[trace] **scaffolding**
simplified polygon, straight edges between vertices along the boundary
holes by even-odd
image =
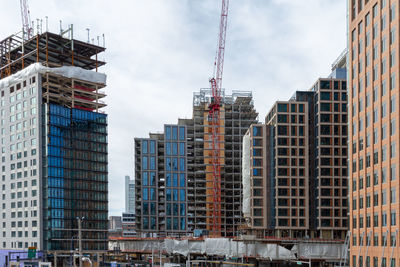
[[[17,72],[34,63],[40,62],[45,66],[51,67],[70,66],[74,66],[90,70],[98,70],[99,67],[105,65],[105,62],[98,60],[98,54],[105,51],[105,47],[100,46],[73,39],[73,26],[71,25],[65,32],[69,32],[69,38],[66,38],[62,35],[49,32],[38,34],[27,40],[22,31],[14,34],[0,41],[0,80]]]
[[[255,110],[251,92],[245,91],[233,91],[231,95],[226,95],[223,89],[221,93],[222,98],[221,102],[219,138],[220,150],[219,154],[221,167],[221,236],[234,236],[238,235],[239,227],[245,222],[241,214],[242,198],[241,166],[242,162],[242,140],[244,135],[251,124],[257,122],[258,114]],[[191,174],[193,175],[191,183],[188,189],[193,201],[189,201],[189,211],[193,212],[193,229],[199,231],[204,231],[207,235],[211,230],[213,211],[212,198],[213,194],[212,173],[213,168],[212,163],[213,158],[210,153],[211,147],[211,129],[212,125],[208,121],[209,112],[208,107],[211,101],[212,93],[210,89],[202,89],[194,94],[193,101],[193,142],[189,145],[194,150],[187,150],[195,155],[192,164],[188,165]]]

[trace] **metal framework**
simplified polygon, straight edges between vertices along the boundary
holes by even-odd
[[[40,62],[45,66],[54,67],[69,65],[97,71],[98,68],[106,63],[98,60],[98,54],[106,50],[104,47],[76,40],[72,38],[66,38],[61,35],[49,32],[38,34],[28,40],[24,40],[24,33],[21,31],[6,38],[0,42],[0,79],[4,78],[19,71],[33,63]]]
[[[212,137],[212,154],[213,176],[213,201],[212,208],[213,206],[212,219],[212,236],[221,236],[221,175],[220,152],[220,118],[221,96],[221,91],[224,59],[227,23],[229,0],[222,0],[221,18],[220,23],[219,35],[217,53],[214,65],[214,77],[210,79],[210,83],[212,91],[212,101],[209,107],[209,121],[211,121]]]

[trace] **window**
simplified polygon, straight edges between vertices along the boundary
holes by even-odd
[[[390,176],[391,180],[396,180],[396,166],[397,165],[393,164],[391,166],[390,172]]]
[[[392,4],[390,8],[390,22],[394,20],[393,19],[395,18],[396,13],[395,4]]]
[[[383,191],[382,189],[381,200],[381,205],[386,205],[387,204],[386,199],[386,189],[384,189]]]
[[[387,157],[386,153],[387,151],[386,145],[385,144],[382,148],[382,162],[386,161]]]
[[[390,203],[396,203],[396,188],[391,188],[390,195]]]
[[[390,44],[393,44],[395,42],[396,36],[396,28],[394,27],[392,27],[390,33]]]
[[[278,104],[278,112],[287,112],[287,104]]]
[[[395,119],[392,119],[390,123],[390,134],[391,136],[395,134],[396,129],[395,124],[396,126]]]
[[[384,14],[383,16],[382,14],[381,21],[381,30],[384,30],[386,27],[386,14]]]
[[[396,74],[394,73],[392,73],[390,79],[390,90],[393,90],[395,88],[396,84]]]
[[[383,58],[381,64],[381,74],[385,74],[386,72],[386,58]]]
[[[381,177],[382,183],[386,183],[387,176],[386,167],[384,167],[383,169],[382,167],[381,173]]]
[[[387,133],[386,127],[387,129],[386,124],[383,124],[381,130],[381,138],[383,141],[386,137],[386,131]]]
[[[391,158],[395,157],[396,150],[395,152],[396,149],[396,145],[395,142],[393,142],[391,143],[390,152],[390,156]]]

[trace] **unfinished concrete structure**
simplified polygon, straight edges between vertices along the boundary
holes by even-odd
[[[165,125],[164,133],[150,134],[150,138],[135,138],[135,177],[137,201],[136,206],[136,222],[138,234],[142,236],[199,235],[207,235],[211,228],[212,204],[212,192],[213,188],[212,179],[211,132],[208,118],[212,92],[208,89],[203,89],[193,95],[193,119],[179,119],[177,125]],[[257,114],[254,108],[251,92],[234,91],[230,96],[223,95],[223,103],[220,116],[220,155],[222,164],[221,181],[222,208],[221,227],[223,236],[231,236],[236,235],[239,227],[244,222],[241,213],[242,191],[241,184],[242,138],[250,125],[257,121]],[[150,149],[145,147],[150,143]]]
[[[244,150],[243,166],[244,200],[243,211],[247,224],[247,232],[261,236],[289,237],[294,238],[303,237],[341,239],[345,238],[348,225],[347,212],[347,104],[345,60],[346,54],[342,54],[334,64],[332,74],[327,78],[319,78],[309,91],[297,91],[289,101],[277,101],[267,115],[264,124],[253,124],[244,137]]]

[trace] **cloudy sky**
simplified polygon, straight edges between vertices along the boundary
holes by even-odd
[[[99,58],[107,61],[107,65],[100,70],[108,75],[106,111],[109,115],[109,202],[110,215],[117,215],[124,210],[124,175],[133,176],[133,137],[147,137],[149,132],[162,131],[164,123],[176,123],[178,117],[191,118],[193,92],[208,86],[208,80],[212,73],[217,41],[221,1],[217,0],[62,0],[28,0],[32,19],[49,17],[49,31],[59,32],[59,19],[65,25],[74,24],[75,37],[87,41],[86,28],[90,28],[91,39],[105,34],[107,51]],[[288,100],[295,90],[308,90],[317,78],[328,76],[331,64],[346,46],[346,0],[230,0],[223,83],[226,90],[244,90],[253,92],[256,107],[262,121],[274,100]],[[21,29],[20,1],[0,0],[0,17],[4,23],[0,23],[0,40]]]

